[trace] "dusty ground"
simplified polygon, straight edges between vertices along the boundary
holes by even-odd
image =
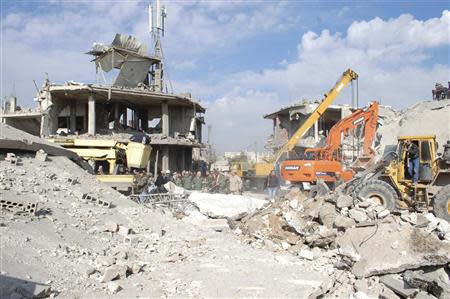
[[[327,275],[313,268],[312,262],[302,260],[288,253],[274,253],[265,249],[257,249],[241,243],[239,237],[231,232],[216,232],[211,229],[195,226],[182,220],[177,220],[168,212],[161,210],[154,211],[133,203],[111,189],[93,181],[92,177],[65,158],[53,157],[51,162],[40,162],[32,158],[22,158],[22,165],[14,166],[5,161],[0,161],[0,198],[39,203],[39,216],[33,217],[2,211],[0,218],[1,298],[9,296],[12,278],[39,283],[48,283],[55,294],[62,298],[198,297],[306,297],[319,285]],[[108,284],[99,281],[112,257],[115,264],[128,264],[137,263],[143,266],[142,271],[115,281],[122,289],[113,295],[106,289]],[[109,209],[79,200],[80,193],[88,193],[100,199],[112,202],[113,207]],[[105,231],[105,225],[112,222],[131,229],[136,233],[126,236]],[[91,268],[98,271],[89,276],[85,273]],[[69,178],[80,182],[73,185]]]

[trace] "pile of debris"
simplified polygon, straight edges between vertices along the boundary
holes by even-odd
[[[450,137],[449,123],[450,119],[450,99],[445,99],[440,101],[426,101],[420,102],[408,109],[399,113],[391,113],[386,109],[381,112],[383,121],[383,125],[379,127],[377,134],[381,136],[379,150],[380,156],[394,148],[397,143],[397,136],[436,135],[437,145],[443,145]],[[437,149],[442,152],[442,146]]]
[[[305,260],[313,261],[317,270],[325,272],[330,276],[310,298],[325,296],[337,298],[371,298],[375,297],[390,298],[405,297],[417,298],[425,292],[439,298],[449,298],[450,294],[450,224],[444,220],[437,218],[432,214],[411,213],[407,211],[394,215],[388,209],[366,200],[355,202],[351,196],[331,192],[322,196],[309,197],[297,188],[293,188],[284,197],[272,202],[269,206],[230,223],[235,232],[242,236],[243,241],[254,246],[268,248],[274,251],[288,251]]]

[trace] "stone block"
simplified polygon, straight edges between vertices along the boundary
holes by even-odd
[[[43,150],[41,149],[36,152],[35,159],[43,162],[47,161],[48,157],[48,154]]]
[[[410,269],[419,268],[423,266],[442,265],[450,262],[450,243],[439,240],[436,236],[425,231],[414,227],[403,227],[400,231],[397,224],[393,223],[381,223],[376,227],[358,227],[347,229],[344,234],[336,239],[337,246],[347,248],[355,246],[358,253],[362,258],[353,265],[352,272],[358,278],[391,273],[398,273]],[[399,241],[395,249],[388,245],[392,244],[396,241]]]
[[[351,209],[350,211],[349,209],[349,217],[353,219],[357,222],[363,222],[367,220],[368,218],[364,210]]]
[[[336,203],[336,207],[341,208],[339,209],[346,207],[351,207],[353,204],[353,198],[349,195],[341,195],[337,198]]]

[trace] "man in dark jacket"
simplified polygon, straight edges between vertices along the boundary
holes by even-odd
[[[267,188],[268,192],[268,196],[269,200],[271,200],[275,198],[277,192],[279,187],[280,187],[280,183],[278,178],[274,170],[272,170],[267,178],[265,182],[265,186],[263,187]]]
[[[419,176],[419,165],[420,161],[419,156],[419,149],[417,145],[413,142],[410,141],[412,140],[407,140],[406,142],[408,158],[409,162],[408,163],[408,172],[412,179],[413,184],[416,184],[418,180]]]

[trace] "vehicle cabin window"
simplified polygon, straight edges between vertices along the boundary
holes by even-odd
[[[398,148],[397,153],[399,158],[402,159],[403,155],[404,147],[404,142],[400,142],[398,146]]]
[[[431,160],[431,156],[430,143],[426,141],[422,141],[421,144],[420,152],[421,154],[421,160],[424,161],[429,161]]]

